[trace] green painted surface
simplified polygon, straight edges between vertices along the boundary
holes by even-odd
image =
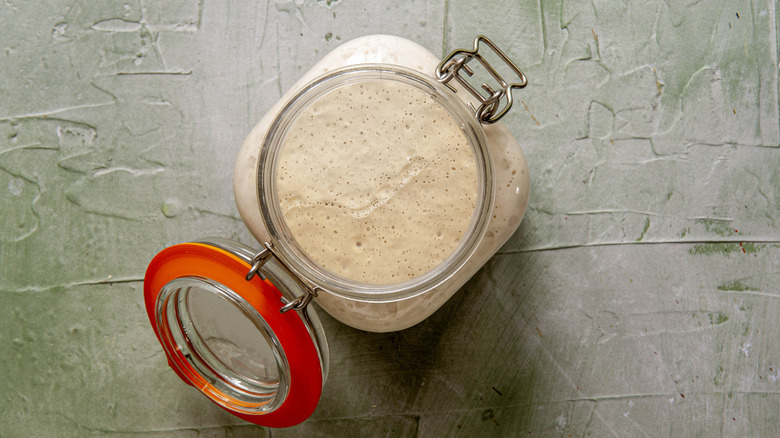
[[[95,2],[89,1],[0,2],[0,436],[204,436],[762,436],[775,437],[780,429],[780,265],[780,118],[778,114],[777,14],[775,1],[446,1],[383,2],[278,0],[225,2],[202,0]],[[351,329],[321,313],[332,351],[331,373],[316,413],[299,427],[270,432],[230,416],[181,383],[169,367],[148,323],[142,300],[142,278],[149,259],[167,245],[214,235],[254,244],[236,212],[231,187],[233,160],[246,134],[288,87],[320,57],[346,40],[373,33],[399,34],[441,54],[468,45],[481,32],[495,39],[525,69],[531,85],[515,95],[518,104],[505,121],[525,147],[532,181],[530,207],[517,234],[466,286],[428,320],[401,333],[371,334]]]

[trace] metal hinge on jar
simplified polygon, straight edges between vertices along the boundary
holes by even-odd
[[[284,313],[290,310],[302,310],[316,297],[321,289],[317,287],[310,286],[306,284],[286,265],[281,258],[277,256],[273,250],[273,245],[268,242],[264,242],[264,248],[254,256],[251,262],[251,267],[246,276],[246,281],[250,281],[259,271],[262,266],[273,256],[290,275],[306,292],[302,295],[293,300],[287,302],[280,308],[280,313]]]
[[[484,124],[491,124],[497,122],[511,108],[513,101],[511,89],[516,88],[524,88],[527,84],[527,78],[520,68],[515,65],[513,61],[488,38],[481,35],[475,39],[473,50],[461,49],[454,50],[436,67],[436,77],[438,81],[446,85],[455,92],[455,88],[449,83],[453,78],[468,91],[481,103],[477,109],[472,104],[468,104],[474,111],[479,121]],[[470,77],[475,73],[467,64],[475,58],[498,83],[499,87],[495,89],[484,82],[480,87],[487,92],[487,96],[471,85],[461,73],[461,69]],[[496,70],[479,52],[480,41],[489,47],[511,70],[518,77],[519,81],[508,83]],[[500,108],[502,100],[506,103]]]

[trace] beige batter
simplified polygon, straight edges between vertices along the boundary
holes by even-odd
[[[349,279],[372,284],[390,284],[402,282],[426,273],[437,266],[453,252],[463,238],[472,218],[478,191],[478,174],[473,151],[460,127],[444,108],[427,94],[409,85],[397,82],[371,80],[342,86],[323,96],[303,111],[290,129],[281,149],[276,177],[277,191],[284,219],[296,241],[311,258],[325,268]]]

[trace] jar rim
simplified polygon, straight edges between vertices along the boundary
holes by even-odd
[[[277,253],[295,274],[327,292],[354,300],[376,302],[406,299],[426,292],[440,285],[453,275],[469,260],[486,232],[494,202],[493,167],[484,131],[475,114],[453,90],[431,77],[412,69],[390,64],[364,64],[334,70],[312,81],[292,97],[277,114],[265,136],[258,161],[257,178],[257,190],[262,219],[268,231],[271,242]],[[460,242],[453,252],[434,268],[423,274],[402,282],[387,284],[371,284],[345,278],[319,265],[296,243],[283,218],[276,189],[276,171],[278,160],[286,135],[300,113],[311,103],[338,87],[362,81],[381,81],[386,80],[395,81],[411,86],[433,97],[457,123],[473,150],[477,171],[477,198],[470,222]]]

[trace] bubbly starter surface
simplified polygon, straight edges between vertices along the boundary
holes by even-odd
[[[478,173],[473,151],[459,125],[442,106],[426,93],[409,85],[389,80],[374,80],[345,85],[327,93],[304,109],[289,129],[280,153],[276,175],[277,192],[283,217],[298,245],[316,262],[328,270],[349,279],[371,284],[390,284],[402,282],[426,273],[437,266],[455,250],[469,226],[477,199]]]

